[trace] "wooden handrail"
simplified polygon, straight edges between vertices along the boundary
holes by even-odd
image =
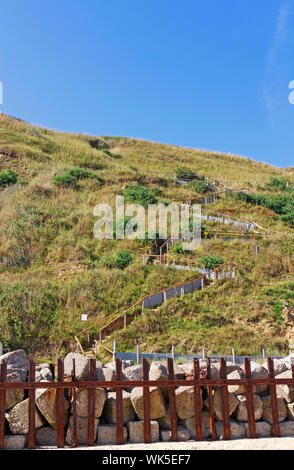
[[[84,355],[84,350],[77,336],[75,336],[75,339],[77,343],[80,348],[83,355]]]
[[[108,352],[113,355],[113,351],[112,351],[109,349],[99,341],[98,342],[95,338],[94,343],[95,343],[100,347],[101,347]]]

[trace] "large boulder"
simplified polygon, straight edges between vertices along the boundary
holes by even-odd
[[[259,364],[254,362],[251,362],[251,377],[254,379],[268,379],[269,377],[268,369]],[[265,384],[258,384],[251,388],[258,394],[263,394],[261,395],[267,394],[269,386]]]
[[[131,421],[127,423],[127,424],[129,435],[129,441],[133,443],[140,443],[144,442],[144,421]],[[157,421],[150,421],[151,433],[151,442],[155,442],[159,441],[159,425]]]
[[[244,394],[246,393],[246,389],[244,385],[238,385],[233,384],[228,386],[228,392],[232,394],[239,395]],[[228,374],[227,378],[229,379],[227,380],[237,380],[244,379],[244,373],[242,369],[240,369],[238,370],[232,371],[232,372]]]
[[[133,366],[129,366],[124,369],[123,368],[123,372],[122,376],[124,381],[139,381],[143,379],[143,372],[142,365],[131,365]],[[133,388],[129,387],[124,388],[129,392],[131,392]]]
[[[184,371],[185,375],[192,376],[193,376],[194,372],[193,362],[188,362],[180,365],[181,369]],[[220,377],[219,373],[219,369],[215,364],[211,364],[211,376],[213,380],[218,380]],[[204,361],[199,361],[199,364],[200,370],[204,370],[207,375],[207,366],[206,361],[202,360]]]
[[[42,415],[54,430],[56,427],[56,389],[51,389],[37,389],[36,394],[36,400],[35,402],[38,409]],[[66,426],[68,419],[68,414],[69,404],[65,397],[64,400],[64,422]]]
[[[186,374],[181,364],[174,364],[174,375],[176,380],[185,380],[186,376]]]
[[[96,375],[97,381],[106,382],[114,382],[116,379],[116,374],[114,369],[108,368],[97,368],[96,371]],[[108,391],[112,391],[116,389],[112,386],[108,386],[110,387],[106,387],[106,388]]]
[[[14,434],[28,434],[29,430],[29,399],[26,399],[13,407],[10,411],[5,414],[5,416],[9,424],[9,427],[13,435]],[[35,407],[35,429],[37,429],[44,425],[46,422],[44,418],[39,411],[37,407]]]
[[[194,394],[194,388],[190,386],[182,386],[175,389],[176,403],[176,410],[178,415],[180,419],[186,419],[191,417],[195,415]],[[200,410],[203,406],[202,396],[202,392],[200,390]]]
[[[255,362],[251,362],[251,377],[255,379],[268,379],[269,375],[267,369]],[[228,385],[228,391],[236,395],[246,394],[246,389],[245,385]],[[240,369],[234,371],[229,374],[227,378],[231,380],[236,380],[245,378],[244,370],[240,368]],[[268,389],[268,385],[259,384],[261,385],[252,385],[252,393],[265,394]]]
[[[178,436],[178,440],[179,442],[184,441],[186,441],[190,439],[190,434],[187,428],[183,426],[179,425],[177,429]],[[171,430],[160,430],[160,435],[161,441],[168,442],[172,440],[171,437]]]
[[[122,360],[122,368],[123,370],[128,367],[133,366],[134,366],[134,361],[132,360]]]
[[[181,365],[181,369],[184,371],[185,375],[193,375],[193,362],[187,362],[182,364]]]
[[[131,365],[133,366],[129,366],[123,369],[123,380],[132,381],[138,381],[143,379],[143,372],[142,365]]]
[[[223,420],[222,413],[222,394],[220,389],[216,389],[213,394],[213,398],[214,410],[216,418],[221,421]],[[238,400],[234,394],[228,393],[228,399],[229,415],[231,416],[239,405],[239,401]],[[204,405],[207,410],[209,410],[209,403],[208,399],[206,399]]]
[[[248,421],[247,404],[247,399],[245,395],[238,395],[237,398],[239,401],[239,405],[235,413],[235,418],[236,416],[237,421],[246,422]],[[257,394],[253,394],[253,399],[254,413],[255,421],[256,421],[262,418],[263,412],[263,404],[261,399]]]
[[[287,363],[282,359],[278,359],[274,358],[273,360],[274,370],[274,375],[276,376],[284,372],[288,369]],[[266,361],[261,365],[268,370],[267,363],[267,361]]]
[[[112,361],[110,362],[105,364],[104,367],[107,368],[114,369],[115,371],[116,366],[114,361]],[[102,366],[98,366],[96,367],[100,367],[102,368],[103,366],[102,364]]]
[[[276,386],[276,390],[278,395],[282,396],[286,401],[286,402],[290,403],[294,401],[294,386],[292,385],[281,384]],[[277,379],[283,379],[292,378],[292,372],[287,370],[280,374],[275,377]]]
[[[244,423],[239,423],[231,419],[230,422],[231,439],[240,439],[245,437],[245,427]],[[223,423],[219,421],[218,420],[215,424],[216,435],[218,439],[223,440],[224,436]]]
[[[97,443],[103,445],[115,445],[116,443],[117,428],[116,425],[110,424],[105,424],[101,425],[101,423],[98,428],[98,432]],[[125,443],[127,440],[127,430],[126,426],[123,426],[123,439]]]
[[[45,367],[40,370],[40,374],[41,378],[40,381],[54,382],[53,381],[53,377],[50,368]]]
[[[57,444],[57,433],[56,429],[52,429],[50,426],[40,427],[36,432],[36,445],[41,446],[56,446]]]
[[[171,429],[170,411],[169,406],[167,406],[166,413],[164,416],[158,419],[159,424],[161,429],[165,429],[166,430]],[[178,415],[176,415],[177,419],[178,421]]]
[[[84,417],[88,416],[88,389],[78,389],[76,396],[76,410],[77,416]],[[102,388],[95,388],[95,418],[99,418],[102,414],[103,409],[106,399],[106,391]],[[71,412],[73,415],[73,402],[71,405]]]
[[[255,421],[256,437],[259,438],[266,437],[270,437],[272,434],[272,427],[268,422],[264,421],[257,421],[256,423]],[[247,422],[245,422],[246,437],[249,437],[249,426]]]
[[[9,410],[9,409],[14,407],[14,406],[24,400],[24,390],[22,389],[9,389],[7,390],[6,391],[6,403],[5,410]],[[22,378],[18,377],[18,379],[12,381],[19,382],[20,382]]]
[[[35,365],[35,369],[36,371],[40,371],[45,368],[49,368],[50,370],[50,365],[47,363],[40,363],[42,364],[37,364]]]
[[[286,421],[281,423],[280,424],[280,437],[285,437],[289,436],[293,437],[294,435],[294,422],[292,421]]]
[[[228,375],[233,372],[237,370],[242,370],[242,367],[239,365],[233,362],[229,361],[226,362],[226,367],[227,375]],[[221,365],[220,360],[219,362],[215,362],[213,363],[213,367],[215,367],[219,372],[220,374],[220,369]]]
[[[108,392],[102,416],[105,421],[110,424],[116,424],[116,392]],[[131,400],[131,394],[123,389],[122,393],[123,411],[123,423],[134,420],[136,416]]]
[[[26,382],[29,361],[28,360],[25,352],[22,348],[5,354],[0,356],[0,363],[6,361],[7,367],[7,380],[10,382]]]
[[[73,367],[73,359],[75,359],[75,371],[76,379],[79,381],[87,381],[89,378],[89,358],[83,355],[76,353],[70,352],[72,353],[67,354],[67,355],[64,360],[64,375],[66,376],[70,376],[72,375]]]
[[[272,416],[271,401],[270,396],[266,396],[268,397],[261,397],[261,399],[263,403],[263,420],[271,424],[272,424]],[[281,422],[285,420],[287,416],[287,408],[283,397],[279,396],[277,398],[279,422]]]
[[[77,444],[84,445],[88,444],[87,443],[88,429],[88,418],[82,417],[77,416]],[[72,445],[73,443],[73,416],[70,416],[69,422],[66,433],[65,440],[68,445]],[[96,440],[99,421],[99,419],[95,419],[94,422],[94,441]]]
[[[202,439],[205,439],[211,436],[210,428],[210,425],[209,414],[206,410],[201,412],[202,433]],[[183,426],[188,430],[191,437],[191,438],[195,439],[196,437],[195,422],[195,417],[189,417],[191,418],[184,419],[180,421]]]
[[[287,409],[287,419],[293,421],[294,421],[294,402],[292,403],[286,403]]]
[[[28,436],[26,435],[5,435],[4,442],[4,449],[11,450],[19,450],[24,449],[27,445]]]
[[[163,363],[157,362],[152,362],[151,365],[149,373],[149,379],[155,381],[167,381],[168,379],[167,368]],[[161,390],[165,398],[168,399],[168,395],[169,395],[168,391],[168,387],[160,387]]]
[[[166,407],[164,399],[161,390],[157,387],[149,387],[150,397],[150,418],[153,420],[163,417],[166,413]],[[144,420],[144,408],[143,391],[143,387],[135,387],[131,393],[131,401],[135,411],[140,420]]]

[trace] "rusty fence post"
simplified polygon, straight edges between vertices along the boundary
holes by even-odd
[[[212,385],[208,385],[208,391],[209,411],[209,418],[210,428],[211,438],[213,441],[216,440],[215,422],[214,415],[214,410],[213,391],[213,387]],[[206,359],[207,371],[207,380],[211,380],[212,376],[211,375],[211,366],[210,359],[208,358]]]
[[[29,415],[28,430],[28,448],[30,449],[34,449],[35,447],[35,419],[36,415],[35,394],[35,389],[29,389],[29,406],[28,411]],[[35,363],[32,359],[29,362],[29,382],[35,382]]]
[[[280,430],[279,421],[278,408],[276,390],[276,385],[273,381],[270,384],[270,394],[271,406],[272,416],[273,432],[273,436],[276,437],[280,437]],[[275,378],[274,372],[274,368],[273,359],[270,357],[267,358],[267,363],[270,380]]]
[[[57,388],[56,393],[56,415],[57,437],[57,447],[64,447],[64,388]],[[58,361],[58,367],[57,376],[58,382],[64,382],[64,363],[63,359],[59,358]]]
[[[95,436],[94,437],[95,423],[95,388],[91,387],[89,388],[88,389],[88,419],[87,438],[87,442],[88,446],[92,446],[94,444],[94,440]],[[95,381],[96,379],[96,363],[95,359],[91,358],[89,361],[89,380],[91,381]]]
[[[122,396],[123,392],[121,388],[118,387],[116,390],[116,417],[117,433],[116,437],[117,443],[118,445],[122,445],[124,443],[123,436],[123,401]],[[120,359],[116,359],[116,379],[118,382],[122,381],[122,360]]]
[[[169,386],[168,390],[169,396],[169,410],[170,414],[171,430],[171,440],[174,441],[178,441],[177,417],[176,408],[175,387],[176,386]],[[167,362],[168,380],[170,381],[174,381],[174,362],[172,358],[167,358]]]
[[[230,420],[229,407],[228,394],[228,390],[227,385],[221,385],[222,407],[223,429],[223,431],[224,439],[227,440],[231,439]],[[220,378],[224,380],[228,379],[227,378],[227,372],[226,359],[222,357],[221,359],[220,370]]]
[[[73,440],[72,447],[76,447],[78,442],[77,435],[77,415],[76,402],[77,394],[76,387],[73,387],[72,392],[72,402],[71,404],[73,416]],[[76,371],[75,358],[73,358],[72,373],[72,378],[75,383],[76,381]]]
[[[201,409],[201,400],[202,402],[200,383],[199,384],[200,375],[199,362],[198,358],[194,358],[193,363],[194,386],[194,398],[195,420],[195,436],[197,441],[201,441],[202,439],[202,430]]]
[[[250,358],[245,356],[244,361],[244,369],[246,382],[246,399],[247,413],[248,421],[249,437],[252,438],[256,438],[255,413],[254,404],[254,401],[252,389],[252,385],[250,381],[251,377],[251,369]]]
[[[0,449],[4,449],[5,439],[5,420],[6,398],[6,391],[4,388],[0,390]],[[5,360],[0,366],[0,382],[2,383],[6,383],[7,379],[7,364]]]
[[[143,391],[144,413],[144,442],[146,443],[150,443],[151,441],[151,432],[150,411],[150,397],[149,386],[143,385]],[[149,363],[147,359],[143,357],[142,365],[143,363],[143,380],[144,382],[149,380]]]

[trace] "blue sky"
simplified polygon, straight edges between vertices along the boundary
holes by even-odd
[[[52,0],[45,2],[34,0],[1,0],[0,51],[0,80],[3,84],[4,98],[0,110],[33,123],[59,130],[104,135],[128,136],[183,146],[234,153],[283,167],[294,166],[293,152],[294,106],[289,103],[289,82],[294,79],[294,0],[288,0],[155,0]]]

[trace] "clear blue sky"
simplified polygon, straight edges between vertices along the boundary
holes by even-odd
[[[52,0],[45,2],[34,0],[1,0],[0,53],[0,77],[4,90],[4,100],[0,110],[33,123],[59,130],[105,135],[129,136],[178,145],[235,153],[284,167],[294,166],[293,152],[294,106],[289,103],[289,82],[294,79],[294,0]]]

